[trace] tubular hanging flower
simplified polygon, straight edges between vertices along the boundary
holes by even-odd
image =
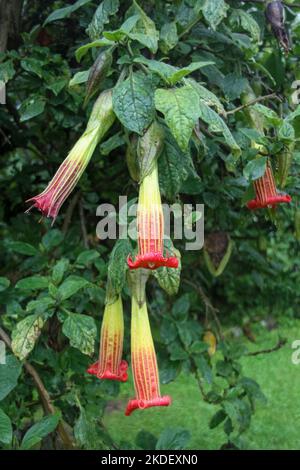
[[[254,181],[254,185],[256,194],[256,198],[252,200],[247,203],[247,207],[251,210],[265,208],[269,207],[274,208],[280,203],[287,203],[291,202],[291,198],[288,194],[280,193],[278,192],[276,187],[272,169],[269,160],[267,163],[265,174],[260,178]]]
[[[132,366],[136,396],[135,398],[129,400],[125,413],[128,417],[135,409],[143,409],[156,406],[168,406],[171,402],[170,396],[161,396],[160,391],[158,370],[156,356],[149,322],[146,301],[141,307],[133,295],[132,297],[132,313],[131,336],[131,354]]]
[[[163,256],[163,246],[164,220],[160,194],[158,178],[158,169],[156,163],[150,175],[145,176],[140,186],[137,216],[138,232],[138,254],[134,262],[129,256],[128,261],[128,265],[130,269],[145,268],[153,270],[159,267],[164,266],[174,268],[178,268],[178,259],[174,257]]]
[[[34,204],[25,212],[29,212],[35,206],[44,216],[53,218],[54,222],[62,205],[74,188],[78,182],[89,162],[97,145],[104,135],[114,122],[115,116],[112,109],[112,94],[109,89],[101,94],[95,103],[86,129],[84,133],[76,143],[44,191],[38,195],[26,201]]]
[[[95,375],[100,379],[106,379],[115,380],[123,382],[127,381],[127,371],[128,365],[126,361],[122,359],[123,341],[124,333],[123,310],[121,296],[118,296],[118,298],[114,303],[106,304],[102,325],[100,343],[99,360],[88,368],[87,372],[90,374]]]

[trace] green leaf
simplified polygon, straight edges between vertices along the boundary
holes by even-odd
[[[176,295],[179,289],[180,284],[181,264],[181,256],[179,251],[174,246],[171,239],[166,239],[164,243],[165,254],[168,253],[168,256],[176,256],[179,261],[178,268],[172,268],[162,267],[155,270],[152,273],[157,280],[160,286],[167,294],[172,295]]]
[[[155,103],[156,109],[164,114],[165,120],[177,142],[179,146],[183,151],[187,150],[193,129],[199,117],[199,106],[197,106],[199,99],[197,94],[193,88],[189,85],[186,85],[180,88],[164,89],[157,89],[155,93]]]
[[[246,167],[244,169],[243,173],[245,177],[246,178],[251,181],[255,180],[263,176],[265,172],[266,169],[267,157],[260,157],[254,159],[247,163]]]
[[[0,292],[4,291],[5,290],[9,287],[10,283],[10,280],[8,278],[4,277],[1,276],[0,279]]]
[[[74,295],[80,290],[88,285],[89,283],[87,280],[81,277],[77,276],[71,275],[59,286],[58,291],[59,298],[62,300],[66,300]]]
[[[231,22],[240,24],[241,26],[244,30],[249,32],[254,42],[259,42],[261,34],[261,31],[259,26],[257,22],[253,17],[252,15],[245,11],[241,9],[235,9],[232,14],[230,18]]]
[[[48,311],[49,309],[55,305],[55,300],[52,298],[47,296],[36,300],[31,301],[27,304],[26,308],[26,312],[31,313],[29,312],[35,311],[35,313],[41,314]]]
[[[59,414],[53,414],[45,417],[40,421],[32,426],[25,434],[21,443],[20,450],[27,450],[31,448],[37,444],[45,437],[55,430],[59,422],[60,418]]]
[[[74,87],[74,86],[82,84],[88,81],[88,78],[90,73],[90,69],[82,71],[76,73],[70,81],[69,83],[69,87]]]
[[[92,0],[77,0],[74,4],[63,8],[58,9],[52,12],[46,19],[44,23],[44,26],[54,21],[56,21],[62,19],[67,18],[74,12],[78,9],[91,1]]]
[[[15,356],[11,355],[6,355],[5,364],[0,363],[0,401],[4,399],[16,386],[22,369],[22,366]]]
[[[64,258],[60,260],[54,265],[54,266],[52,270],[52,279],[55,284],[59,284],[62,280],[65,273],[68,270],[69,266],[69,260]]]
[[[100,255],[97,250],[93,249],[94,250],[86,250],[80,253],[77,258],[76,260],[76,264],[80,264],[86,266],[90,265],[92,262],[99,258]]]
[[[7,61],[0,63],[0,81],[6,83],[14,77],[15,73],[14,65],[12,60],[7,60]]]
[[[248,84],[248,80],[245,78],[240,76],[235,73],[230,73],[224,77],[222,85],[223,90],[226,97],[229,101],[234,100],[240,97],[241,93],[247,88]]]
[[[159,34],[156,29],[155,24],[146,14],[136,1],[137,0],[133,0],[133,8],[135,13],[139,15],[139,20],[136,25],[133,31],[130,33],[128,35],[130,39],[135,40],[139,42],[146,47],[153,53],[157,53]]]
[[[12,335],[12,349],[15,355],[21,360],[27,357],[34,347],[35,344],[40,335],[43,326],[47,318],[38,314],[34,314],[28,316],[24,319],[19,322],[14,329]]]
[[[139,19],[139,15],[134,15],[128,18],[127,18],[120,28],[114,31],[107,31],[103,33],[104,37],[109,40],[114,41],[120,41],[127,37],[138,21]]]
[[[169,201],[174,201],[181,188],[183,182],[187,179],[188,175],[187,166],[189,155],[182,152],[170,131],[166,128],[165,135],[165,144],[161,155],[158,161],[159,171],[159,180],[162,193]]]
[[[126,274],[128,267],[127,263],[127,259],[131,251],[131,247],[128,239],[120,239],[116,241],[116,242],[110,256],[108,267],[108,281],[110,286],[113,290],[112,294],[116,295],[120,294],[125,284],[126,278]]]
[[[207,106],[216,108],[217,112],[220,114],[226,115],[225,109],[217,96],[206,88],[197,82],[190,78],[186,81],[194,88],[198,95],[200,99],[204,101]]]
[[[229,129],[226,124],[223,120],[217,113],[204,103],[204,101],[200,100],[200,119],[207,123],[209,126],[209,130],[214,133],[222,133],[226,142],[231,149],[234,156],[239,156],[241,152],[240,148],[233,137]]]
[[[10,419],[2,409],[0,407],[0,441],[4,444],[10,444],[12,440],[12,424]]]
[[[162,52],[166,54],[176,46],[178,42],[178,38],[176,22],[171,22],[169,23],[165,23],[162,27],[160,33],[160,48]]]
[[[33,95],[23,101],[21,106],[19,110],[20,116],[20,121],[23,122],[31,119],[43,113],[45,108],[45,98],[38,95]]]
[[[155,449],[158,450],[184,450],[191,438],[190,432],[182,428],[177,428],[171,427],[173,428],[168,428],[163,431],[159,437]]]
[[[223,409],[220,409],[213,415],[209,423],[209,427],[210,429],[214,429],[226,419],[227,415]]]
[[[194,71],[200,68],[204,67],[215,63],[211,61],[203,61],[193,62],[187,66],[183,68],[178,68],[160,61],[147,59],[143,57],[138,57],[134,59],[134,62],[141,63],[148,66],[151,71],[156,74],[162,79],[169,85],[173,85],[180,81],[180,80]]]
[[[144,131],[152,122],[154,115],[154,105],[152,81],[148,77],[141,73],[137,72],[138,73],[131,73],[129,77],[124,81],[120,83],[114,88],[113,95],[113,105],[114,111],[118,118],[125,127],[130,130],[136,132],[141,135]]]
[[[187,294],[182,295],[179,299],[177,299],[173,305],[172,310],[172,316],[178,321],[182,321],[186,320],[188,312],[190,308],[190,303],[189,294],[185,293]]]
[[[9,248],[13,251],[17,253],[30,256],[34,256],[38,254],[38,250],[35,247],[28,243],[15,241],[9,244]]]
[[[94,15],[92,20],[87,29],[87,32],[92,40],[97,40],[102,32],[103,32],[104,26],[109,21],[109,17],[116,14],[119,8],[119,0],[105,0],[100,3]]]
[[[62,330],[64,335],[68,337],[72,346],[80,350],[83,354],[92,355],[94,351],[94,344],[96,337],[97,333],[97,329],[93,318],[86,315],[70,313],[65,321],[64,321]]]
[[[30,57],[25,59],[21,60],[20,64],[22,68],[26,71],[34,74],[41,78],[42,78],[43,74],[43,68],[44,62]]]
[[[216,28],[219,24],[227,15],[227,11],[229,7],[225,2],[224,0],[205,0],[205,3],[202,9],[203,14],[206,20],[213,29],[217,29]]]
[[[47,288],[49,283],[48,278],[43,276],[31,276],[26,278],[22,279],[16,283],[15,287],[16,289],[31,290],[38,290]]]
[[[282,123],[282,119],[276,114],[276,112],[269,108],[259,103],[257,103],[253,105],[253,109],[258,112],[262,114],[266,119],[266,121],[272,125],[277,126],[278,126]]]
[[[44,235],[42,239],[42,243],[46,250],[47,251],[49,251],[56,247],[62,243],[64,237],[61,231],[57,229],[51,229]]]
[[[109,41],[108,39],[103,38],[91,42],[80,47],[76,50],[75,55],[77,61],[80,62],[81,60],[91,48],[98,47],[104,47],[113,45],[114,43],[113,41]]]
[[[278,129],[278,138],[286,143],[293,142],[295,139],[295,131],[293,126],[286,120],[284,120],[282,124]]]

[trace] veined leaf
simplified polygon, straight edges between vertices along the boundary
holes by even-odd
[[[63,324],[63,334],[69,338],[71,346],[72,346],[80,350],[83,354],[92,355],[94,351],[94,343],[96,338],[97,330],[94,319],[86,315],[70,313],[66,319]]]
[[[38,314],[34,314],[28,316],[17,324],[12,334],[12,349],[15,355],[21,360],[27,357],[32,350],[39,336],[40,336],[41,330],[46,320],[46,316],[43,316]]]
[[[120,4],[119,0],[105,0],[100,3],[94,15],[92,20],[87,29],[87,32],[92,40],[97,40],[102,32],[105,24],[109,21],[109,17],[117,13]]]
[[[180,88],[164,89],[157,89],[155,93],[155,105],[157,109],[164,114],[165,120],[176,140],[179,146],[183,151],[187,150],[190,138],[194,127],[199,117],[199,106],[197,106],[199,99],[197,94],[191,85],[186,85]]]
[[[152,81],[142,73],[131,73],[129,77],[114,88],[113,95],[113,105],[114,111],[118,118],[125,127],[130,130],[136,132],[141,135],[146,128],[151,124],[154,116],[154,99]]]

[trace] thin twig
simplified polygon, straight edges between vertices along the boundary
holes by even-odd
[[[266,354],[271,353],[280,349],[287,343],[287,339],[283,338],[281,339],[279,339],[278,343],[272,348],[261,350],[250,352],[245,355],[249,356],[256,356],[262,354]]]
[[[50,396],[43,383],[37,371],[28,361],[24,361],[24,366],[29,375],[31,376],[36,387],[42,403],[45,413],[50,414],[55,414],[56,411],[51,401]],[[57,427],[57,431],[66,449],[70,449],[74,448],[74,443],[72,438],[66,429],[64,424],[61,419]],[[5,331],[0,327],[0,336],[8,348],[11,349],[11,341],[9,337]]]
[[[279,100],[280,102],[281,100],[282,99],[275,94],[277,93],[272,93],[267,95],[259,97],[258,97],[240,106],[226,112],[226,114],[227,116],[231,114],[233,114],[245,108],[255,104],[261,101],[265,101],[263,100],[274,98]]]

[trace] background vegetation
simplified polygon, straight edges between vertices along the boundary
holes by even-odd
[[[6,105],[0,105],[0,126],[1,146],[0,185],[1,195],[0,334],[7,347],[6,364],[0,364],[0,449],[59,448],[109,449],[254,448],[300,448],[297,435],[299,370],[291,361],[293,340],[299,339],[299,245],[300,235],[298,202],[300,157],[298,145],[300,134],[300,108],[292,99],[294,81],[299,78],[300,28],[298,2],[285,1],[286,27],[290,34],[291,51],[286,54],[263,14],[268,2],[228,0],[121,1],[115,0],[39,1],[1,0],[0,79],[6,83]],[[184,241],[174,243],[181,252],[182,273],[161,271],[151,278],[147,290],[163,391],[173,396],[172,407],[139,411],[129,418],[124,417],[124,404],[133,391],[133,385],[101,381],[86,374],[86,367],[97,357],[99,330],[104,304],[107,269],[113,241],[99,241],[96,236],[96,207],[103,202],[117,204],[120,193],[134,202],[139,187],[129,176],[125,154],[128,144],[149,125],[154,114],[166,131],[165,147],[159,159],[160,183],[165,202],[205,203],[205,228],[207,236],[216,232],[234,243],[228,264],[220,276],[212,276],[201,251],[184,252]],[[112,63],[103,81],[92,84],[97,92],[119,86],[126,77],[133,86],[124,107],[115,102],[118,119],[97,149],[79,184],[63,207],[54,225],[37,213],[24,214],[26,200],[42,190],[83,131],[96,95],[83,105],[90,86],[89,72],[102,48],[112,47]],[[262,144],[273,165],[278,187],[282,186],[282,161],[293,158],[284,190],[293,197],[292,204],[250,213],[245,204],[253,195],[253,180],[263,175],[267,158],[252,143]],[[180,104],[170,125],[163,100],[154,106],[154,90],[176,90]],[[124,290],[126,334],[125,355],[129,360],[130,297],[126,286]],[[213,355],[204,339],[209,330],[217,340],[217,352]],[[226,252],[227,244],[213,248],[219,262]],[[180,96],[186,88],[194,90],[187,98]],[[193,107],[194,96],[199,100],[199,110]],[[138,96],[138,113],[131,107]],[[119,271],[115,258],[111,258],[112,268]],[[140,99],[143,90],[147,91],[145,100]],[[161,61],[177,68],[166,68]]]

